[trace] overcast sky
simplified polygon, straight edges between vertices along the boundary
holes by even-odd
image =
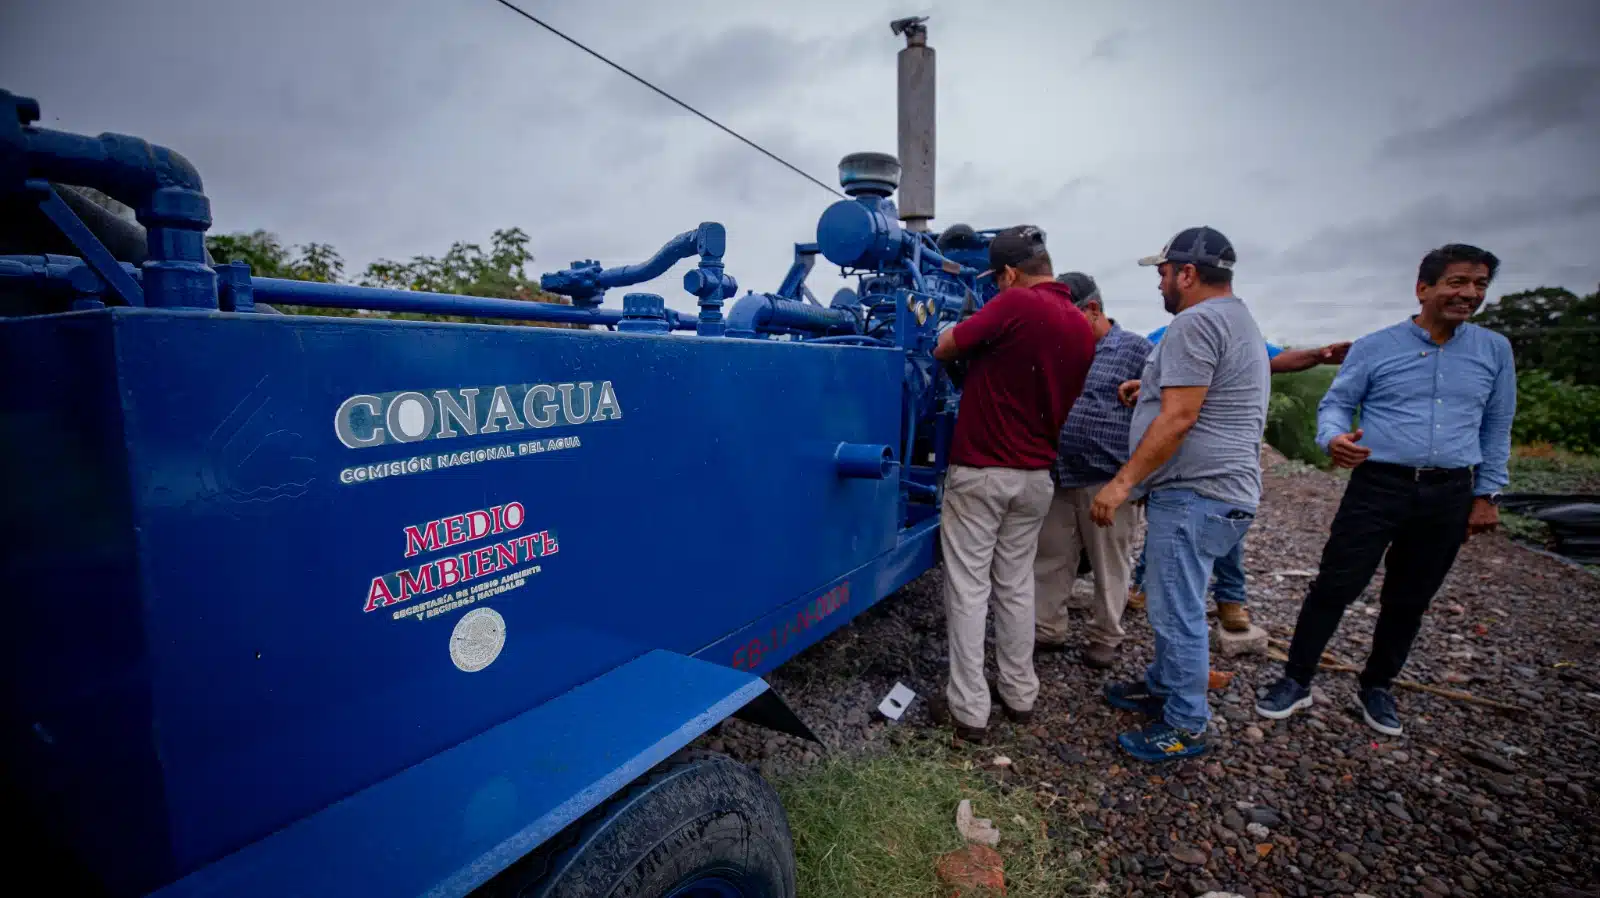
[[[1232,237],[1241,254],[1235,290],[1251,304],[1269,337],[1300,344],[1354,337],[1410,314],[1416,263],[1428,248],[1451,240],[1482,244],[1505,260],[1491,295],[1547,284],[1590,292],[1600,281],[1600,1],[1343,0],[1339,2],[939,3],[812,0],[801,4],[521,0],[524,7],[831,184],[839,156],[857,150],[895,151],[895,54],[903,43],[887,26],[898,15],[926,15],[938,60],[938,229],[958,221],[982,228],[1029,222],[1045,227],[1058,270],[1083,269],[1098,278],[1113,317],[1144,332],[1166,323],[1153,273],[1133,264],[1185,225],[1211,224]],[[218,232],[267,228],[289,243],[334,243],[354,274],[370,260],[442,253],[453,240],[486,242],[494,228],[520,226],[530,234],[540,273],[589,257],[609,265],[636,262],[702,220],[722,221],[729,230],[728,265],[743,289],[775,290],[798,242],[811,240],[830,195],[490,0],[124,0],[11,0],[0,11],[0,87],[41,101],[46,128],[130,133],[182,151],[202,172]],[[676,308],[693,309],[679,282],[688,261],[651,285]],[[824,260],[810,282],[824,301],[841,282]]]

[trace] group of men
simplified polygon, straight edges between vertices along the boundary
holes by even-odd
[[[1210,641],[1205,598],[1214,577],[1220,627],[1247,630],[1242,546],[1261,502],[1260,448],[1266,425],[1271,375],[1328,363],[1342,365],[1318,410],[1318,445],[1352,474],[1300,614],[1282,677],[1265,690],[1255,709],[1264,717],[1282,719],[1312,704],[1310,681],[1347,605],[1363,592],[1387,551],[1377,627],[1357,698],[1366,723],[1387,735],[1402,732],[1390,686],[1404,664],[1424,613],[1467,537],[1496,527],[1499,490],[1506,484],[1516,379],[1509,341],[1466,322],[1482,303],[1500,262],[1486,250],[1455,243],[1427,252],[1417,272],[1418,314],[1353,342],[1287,351],[1266,342],[1248,306],[1232,291],[1236,251],[1225,236],[1210,226],[1185,229],[1139,265],[1155,267],[1169,324],[1146,338],[1116,324],[1092,277],[1076,271],[1056,277],[1042,230],[1024,225],[996,234],[988,253],[995,298],[940,336],[934,357],[967,367],[945,482],[941,524],[950,669],[948,687],[932,701],[934,716],[968,740],[983,740],[994,701],[1013,722],[1029,722],[1040,690],[1034,653],[1065,648],[1070,627],[1066,608],[1083,551],[1095,576],[1083,662],[1110,669],[1125,638],[1122,617],[1129,601],[1143,604],[1155,637],[1154,657],[1140,680],[1106,683],[1103,697],[1114,707],[1147,715],[1148,724],[1117,735],[1122,749],[1145,762],[1190,757],[1208,752]],[[998,678],[991,686],[984,674],[985,628],[992,605]],[[1135,565],[1133,543],[1142,520],[1146,534]]]

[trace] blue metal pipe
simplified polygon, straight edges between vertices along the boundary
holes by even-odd
[[[840,442],[836,448],[835,459],[839,476],[845,478],[882,480],[890,476],[896,465],[892,447],[885,445],[863,444]]]
[[[806,278],[813,268],[816,256],[821,250],[815,242],[795,244],[795,256],[792,264],[776,293],[781,299],[800,300]]]
[[[477,317],[587,324],[616,325],[623,321],[624,311],[612,309],[586,309],[557,304],[518,300],[463,296],[416,291],[403,291],[272,278],[254,277],[251,283],[255,302],[279,302],[321,307],[438,314]],[[673,310],[666,310],[667,321],[673,329],[694,329],[697,323]]]
[[[852,345],[885,348],[893,348],[893,344],[884,339],[862,335],[839,335],[808,339],[804,342],[811,344],[842,345]]]
[[[642,263],[603,270],[597,260],[576,261],[571,268],[542,275],[539,284],[544,291],[572,297],[579,306],[586,305],[609,289],[642,283],[660,276],[681,260],[698,255],[720,267],[720,261],[726,246],[725,228],[716,222],[705,222],[695,229],[679,234],[667,242],[654,256]]]
[[[772,295],[751,293],[739,299],[728,316],[728,334],[737,337],[751,337],[761,334],[797,333],[823,335],[856,335],[860,325],[857,315],[848,309],[825,308],[800,301],[782,299]]]
[[[205,262],[204,232],[212,225],[209,206],[197,169],[178,152],[129,136],[109,133],[93,137],[31,127],[41,114],[38,102],[0,90],[0,156],[9,178],[46,180],[95,188],[134,208],[138,219],[146,228],[149,259],[143,264],[145,304],[151,306],[217,308],[216,274]]]

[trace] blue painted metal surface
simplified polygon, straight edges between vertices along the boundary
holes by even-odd
[[[845,167],[840,180],[852,197],[828,208],[776,293],[742,296],[725,321],[720,308],[738,287],[725,267],[723,227],[707,222],[668,241],[650,261],[608,269],[588,260],[540,279],[573,306],[253,278],[244,264],[209,266],[194,261],[210,213],[197,176],[177,154],[116,134],[90,139],[32,128],[37,105],[0,92],[17,126],[0,123],[0,188],[57,178],[100,188],[135,206],[152,239],[142,265],[109,264],[69,219],[60,224],[91,261],[44,255],[0,258],[0,296],[27,299],[0,309],[0,383],[27,384],[0,404],[5,583],[18,600],[0,642],[6,660],[0,750],[40,821],[120,896],[179,882],[189,895],[235,882],[231,895],[306,893],[383,865],[380,894],[442,894],[494,872],[551,832],[561,817],[540,807],[590,805],[751,688],[748,684],[930,568],[937,556],[939,488],[959,394],[930,353],[940,332],[993,295],[980,271],[990,233],[953,228],[940,238],[900,228],[882,167]],[[261,313],[269,302],[584,323],[591,331]],[[604,292],[654,278],[694,256],[683,282],[701,312],[680,316],[654,294],[627,294],[620,309],[602,307]],[[819,253],[860,278],[823,308],[803,285]],[[490,827],[465,797],[476,775],[516,781],[516,803],[470,793],[513,819]],[[101,301],[133,294],[118,272],[143,293],[146,307]],[[648,691],[675,683],[685,690],[667,699]],[[642,670],[660,682],[624,689]],[[361,857],[340,857],[345,844],[368,845]]]
[[[294,895],[306,898],[393,895],[440,897],[464,896],[764,691],[767,685],[753,676],[665,651],[653,651],[291,825],[156,893],[159,898],[228,898],[239,895]],[[314,869],[284,866],[286,857],[319,857]],[[627,707],[626,716],[598,712]]]

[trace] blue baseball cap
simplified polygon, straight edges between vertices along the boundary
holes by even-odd
[[[1167,263],[1203,265],[1231,270],[1237,262],[1236,253],[1231,242],[1219,230],[1206,226],[1188,228],[1181,231],[1170,240],[1160,253],[1139,259],[1138,264],[1142,266],[1156,266]]]

